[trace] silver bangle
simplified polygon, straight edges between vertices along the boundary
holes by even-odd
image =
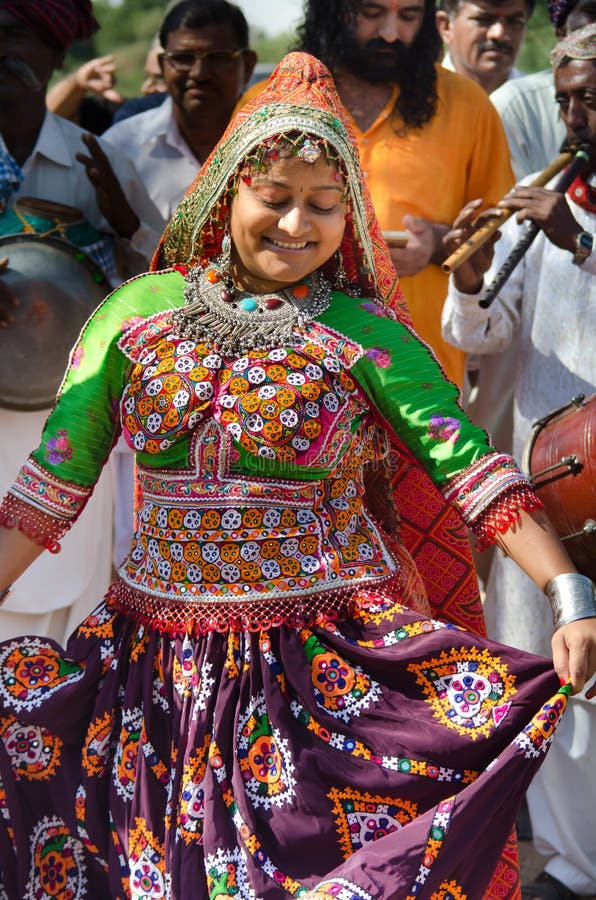
[[[12,585],[10,585],[4,589],[0,592],[0,607],[8,597],[10,594],[12,589]]]
[[[585,618],[596,617],[596,592],[591,579],[586,576],[576,573],[566,573],[553,577],[546,586],[545,591],[551,606],[555,630],[564,625]]]

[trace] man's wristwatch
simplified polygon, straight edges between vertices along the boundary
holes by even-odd
[[[575,265],[582,265],[591,254],[593,250],[594,238],[592,234],[588,232],[582,231],[576,236],[575,246],[575,250],[573,254],[572,261]]]

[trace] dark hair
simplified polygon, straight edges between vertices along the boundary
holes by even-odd
[[[596,0],[580,0],[569,12],[564,23],[568,33],[579,28],[596,21]]]
[[[458,12],[467,0],[440,0],[437,4],[437,9],[448,13],[450,16]],[[528,15],[530,18],[535,6],[535,0],[525,0],[525,4]],[[501,4],[501,0],[485,0],[491,7],[499,7]]]
[[[399,83],[400,91],[395,107],[407,129],[420,128],[433,118],[436,111],[437,99],[435,63],[441,58],[442,46],[435,20],[435,0],[425,0],[424,14],[418,33],[408,50],[408,64],[396,76],[395,81]],[[344,57],[353,40],[357,14],[363,0],[306,0],[304,19],[297,30],[299,44],[297,49],[310,53],[325,63],[332,73],[343,64]]]
[[[238,48],[246,48],[249,44],[249,34],[248,25],[243,13],[239,7],[225,0],[180,0],[166,15],[162,23],[159,34],[159,40],[161,45],[165,50],[170,33],[182,28],[195,29],[214,24],[230,24],[235,32]]]

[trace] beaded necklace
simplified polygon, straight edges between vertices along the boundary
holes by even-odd
[[[331,284],[318,272],[314,272],[302,282],[269,294],[255,294],[237,289],[230,278],[224,274],[218,257],[206,267],[194,267],[185,277],[185,306],[172,313],[172,319],[179,335],[204,344],[224,354],[242,353],[252,350],[268,350],[289,343],[295,329],[303,327],[325,311],[330,304]]]

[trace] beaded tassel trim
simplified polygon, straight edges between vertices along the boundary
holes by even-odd
[[[457,507],[467,525],[474,531],[478,519],[486,512],[496,500],[516,486],[525,485],[529,493],[534,493],[527,478],[520,470],[512,457],[501,453],[494,452],[483,456],[473,464],[460,473],[442,489],[446,501]]]
[[[487,549],[495,540],[498,533],[504,534],[513,524],[520,524],[520,512],[532,512],[543,508],[543,504],[534,492],[530,485],[518,484],[508,490],[506,494],[494,501],[475,523],[473,529],[475,537],[475,549],[479,551]]]
[[[111,585],[105,598],[108,607],[150,629],[175,637],[186,635],[197,636],[211,632],[244,631],[258,631],[263,628],[286,626],[294,628],[317,625],[325,621],[339,621],[354,614],[358,595],[367,590],[378,590],[398,600],[403,594],[403,575],[395,572],[392,576],[351,587],[305,596],[253,601],[220,601],[212,603],[200,603],[169,601],[154,597],[132,588],[119,580]]]
[[[76,519],[80,514],[91,494],[91,488],[76,486],[59,478],[39,465],[33,458],[29,457],[21,468],[14,483],[10,489],[10,493],[34,507],[46,515],[70,522]]]
[[[290,343],[293,332],[311,322],[329,307],[332,286],[323,276],[316,272],[303,284],[271,294],[253,296],[225,285],[224,277],[216,262],[205,268],[198,267],[191,269],[185,277],[185,306],[172,313],[172,320],[179,336],[208,346],[224,354],[243,353],[252,350],[267,350]]]
[[[61,548],[59,540],[68,530],[70,526],[69,522],[62,521],[44,512],[27,502],[7,493],[0,506],[0,525],[11,530],[17,528],[31,540],[53,553],[58,553]]]

